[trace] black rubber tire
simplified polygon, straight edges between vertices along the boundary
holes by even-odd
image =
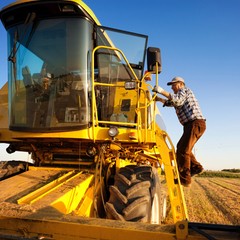
[[[154,198],[157,194],[159,200],[157,204],[161,205],[160,187],[160,183],[156,169],[149,166],[145,166],[129,165],[119,170],[115,177],[114,185],[110,186],[110,197],[106,205],[106,215],[108,219],[112,219],[125,221],[142,222],[151,222],[152,208],[152,203]],[[161,214],[159,210],[159,219],[160,217]],[[162,208],[160,205],[158,209]]]

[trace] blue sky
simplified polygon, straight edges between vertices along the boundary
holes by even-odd
[[[198,160],[202,163],[205,169],[220,170],[226,168],[240,168],[240,112],[239,102],[240,74],[240,1],[236,0],[153,0],[148,2],[135,0],[112,1],[108,0],[85,0],[85,2],[95,13],[102,25],[148,35],[149,37],[148,46],[161,48],[162,60],[162,72],[159,76],[159,84],[168,91],[172,91],[170,87],[165,84],[175,76],[181,76],[185,79],[186,85],[192,89],[199,101],[203,113],[207,120],[207,131],[195,146],[194,151]],[[175,146],[182,133],[182,128],[172,108],[163,108],[159,103],[159,107],[165,123],[167,131]],[[0,29],[0,88],[6,80],[6,34],[1,24]],[[0,0],[0,8],[9,3],[13,0]]]

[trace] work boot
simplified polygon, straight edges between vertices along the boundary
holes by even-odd
[[[190,187],[191,185],[191,174],[189,169],[183,169],[183,170],[179,172],[181,184],[185,187]]]
[[[195,166],[191,167],[191,175],[192,177],[203,172],[204,170],[202,166],[200,165],[193,165]]]

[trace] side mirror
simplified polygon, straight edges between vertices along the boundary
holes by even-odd
[[[147,50],[147,61],[148,71],[151,72],[155,72],[156,70],[156,64],[158,64],[158,73],[161,73],[162,70],[161,57],[160,49],[159,48],[149,47]]]

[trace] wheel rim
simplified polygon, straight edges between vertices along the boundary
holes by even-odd
[[[162,215],[162,220],[163,222],[166,218],[167,212],[167,199],[165,196],[163,199]]]
[[[159,206],[160,204],[160,200],[158,196],[159,195],[155,193],[153,199],[151,213],[151,224],[160,224],[160,210]]]

